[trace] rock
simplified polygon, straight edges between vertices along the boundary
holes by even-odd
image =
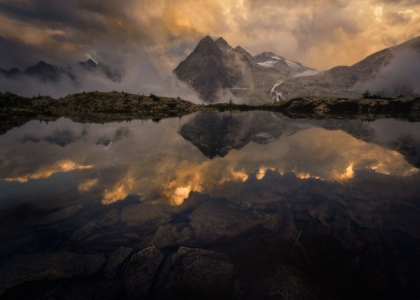
[[[145,299],[148,297],[152,284],[160,266],[164,258],[164,255],[157,248],[153,247],[149,247],[133,255],[129,263],[125,273],[125,285],[127,290],[128,298],[131,299]]]
[[[228,257],[224,254],[206,250],[182,247],[173,255],[169,275],[165,278],[162,276],[157,284],[157,298],[162,299],[235,299],[237,295],[235,284],[235,269]]]
[[[113,278],[118,268],[129,256],[133,251],[133,250],[134,249],[121,246],[116,250],[110,253],[107,258],[107,262],[104,268],[104,271],[107,278]]]
[[[59,253],[38,253],[21,257],[7,263],[1,268],[0,275],[0,296],[7,290],[22,283],[45,280],[56,280],[74,277],[84,275],[92,275],[98,273],[102,268],[105,263],[105,257],[100,254],[78,254],[67,252]]]
[[[329,291],[324,288],[314,279],[309,275],[293,267],[279,265],[276,273],[269,277],[262,280],[256,284],[256,287],[252,298],[257,299],[273,299],[296,300],[328,300],[339,299],[332,295]]]
[[[97,225],[101,227],[110,227],[115,225],[119,220],[119,212],[115,209],[113,210],[112,210],[106,214],[98,221]]]
[[[140,204],[130,205],[124,208],[121,215],[121,220],[127,223],[128,226],[137,226],[156,219],[160,219],[167,216],[163,211],[162,207],[159,205],[155,205],[151,203],[144,202]]]
[[[359,282],[360,287],[367,291],[371,293],[378,294],[383,296],[386,295],[388,288],[387,278],[385,276],[378,268],[372,267],[366,267],[361,270],[358,282]]]
[[[79,283],[73,284],[65,287],[55,293],[55,297],[47,298],[48,299],[73,300],[105,300],[120,299],[122,293],[123,287],[123,283],[119,280],[102,280],[98,282]]]
[[[354,205],[355,210],[359,211],[368,212],[372,212],[377,209],[378,204],[375,202],[356,202]]]
[[[162,225],[158,227],[151,242],[150,243],[151,246],[154,246],[160,249],[163,248],[170,246],[173,246],[177,244],[177,240],[182,237],[182,229],[186,226],[172,226],[169,224],[165,225]]]
[[[190,214],[190,225],[195,235],[196,240],[198,244],[208,244],[223,240],[233,239],[245,233],[259,224],[264,223],[253,218],[251,214],[236,209],[229,205],[218,201],[207,201],[198,207],[195,211]]]
[[[80,206],[76,205],[68,207],[67,207],[56,212],[51,213],[45,216],[40,220],[35,224],[37,225],[41,225],[53,223],[67,218],[70,217],[76,213],[80,210]]]
[[[96,227],[97,229],[97,226],[93,223],[90,222],[78,229],[73,233],[71,240],[72,243],[79,243],[91,234]]]

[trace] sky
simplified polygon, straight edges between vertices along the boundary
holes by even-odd
[[[233,47],[240,45],[254,55],[267,50],[310,67],[322,70],[339,65],[350,65],[377,51],[406,41],[420,34],[420,0],[356,0],[352,1],[332,0],[145,0],[117,0],[113,1],[93,0],[0,0],[0,68],[20,67],[21,71],[41,60],[64,67],[89,58],[128,70],[141,70],[143,74],[142,80],[149,78],[162,78],[162,74],[169,74],[194,48],[201,38],[207,35],[216,38],[223,36]]]

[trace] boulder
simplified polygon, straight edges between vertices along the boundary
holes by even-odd
[[[149,247],[137,253],[132,256],[125,272],[125,285],[127,290],[127,294],[129,299],[146,299],[148,296],[153,283],[155,277],[164,258],[164,256],[161,251],[154,247]]]
[[[102,268],[105,263],[105,259],[104,255],[98,254],[79,254],[67,252],[59,253],[38,253],[17,258],[5,264],[0,271],[0,296],[7,290],[23,283],[46,280],[56,280],[76,277],[79,276],[88,276],[98,273]]]

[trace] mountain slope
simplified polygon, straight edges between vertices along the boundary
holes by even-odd
[[[420,76],[420,36],[402,44],[389,48],[384,49],[369,56],[357,63],[351,66],[339,66],[312,76],[304,77],[293,77],[286,80],[280,85],[276,87],[276,91],[282,94],[284,99],[309,96],[323,96],[355,98],[360,97],[363,92],[369,89],[374,93],[383,96],[394,97],[400,95],[407,95],[415,93],[413,86],[409,84],[413,76]],[[415,68],[417,61],[417,73],[412,74],[409,70]],[[383,75],[389,69],[388,76],[380,82]],[[406,64],[394,65],[398,60],[402,60]],[[418,77],[416,82],[420,82],[420,77]]]
[[[35,77],[44,82],[48,82],[47,81],[55,83],[59,82],[63,77],[67,76],[73,81],[77,80],[76,79],[73,73],[68,69],[66,70],[60,67],[53,65],[47,63],[43,61],[39,61],[36,65],[29,67],[25,70],[24,74]]]
[[[294,98],[310,96],[333,97],[358,98],[368,89],[373,93],[390,97],[420,93],[420,36],[400,45],[382,50],[371,55],[351,66],[338,66],[326,71],[318,71],[302,65],[298,62],[288,60],[272,52],[266,52],[253,56],[239,46],[233,49],[222,37],[214,41],[207,35],[197,46],[194,50],[174,71],[180,80],[187,82],[190,86],[196,90],[204,101],[211,102],[235,97],[244,103],[257,104],[281,101]]]
[[[79,62],[79,65],[82,66],[85,71],[92,73],[96,73],[100,75],[104,76],[114,82],[121,82],[123,76],[122,71],[119,70],[111,67],[102,63],[97,63],[91,59],[90,58],[85,62]]]
[[[222,37],[214,41],[211,37],[207,36],[199,42],[197,46],[191,54],[183,61],[178,65],[174,72],[179,79],[187,83],[198,92],[200,96],[204,101],[213,102],[225,96],[230,97],[237,97],[248,103],[263,103],[276,97],[271,91],[273,85],[293,74],[299,73],[309,69],[298,63],[287,61],[280,57],[272,66],[267,65],[268,57],[261,55],[254,57],[241,47],[232,48]]]

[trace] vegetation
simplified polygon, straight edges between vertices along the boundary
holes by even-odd
[[[160,98],[154,94],[152,93],[148,96],[154,101],[160,101]]]
[[[382,98],[377,95],[371,95],[368,90],[361,99],[350,99],[319,97],[313,97],[297,98],[286,101],[255,106],[244,104],[236,104],[231,101],[224,103],[210,104],[206,105],[202,104],[198,105],[181,99],[180,97],[172,98],[159,97],[152,93],[148,97],[143,95],[137,95],[121,92],[102,93],[95,91],[70,95],[59,99],[54,99],[48,96],[39,96],[27,98],[10,93],[0,93],[0,133],[33,119],[46,120],[54,120],[60,117],[66,117],[79,120],[93,120],[101,122],[134,119],[151,119],[155,122],[159,122],[162,118],[175,117],[180,117],[194,112],[206,110],[229,111],[247,111],[260,110],[280,112],[290,117],[305,118],[330,118],[355,117],[360,119],[369,120],[376,118],[391,117],[397,117],[412,120],[420,120],[420,97],[414,97]]]

